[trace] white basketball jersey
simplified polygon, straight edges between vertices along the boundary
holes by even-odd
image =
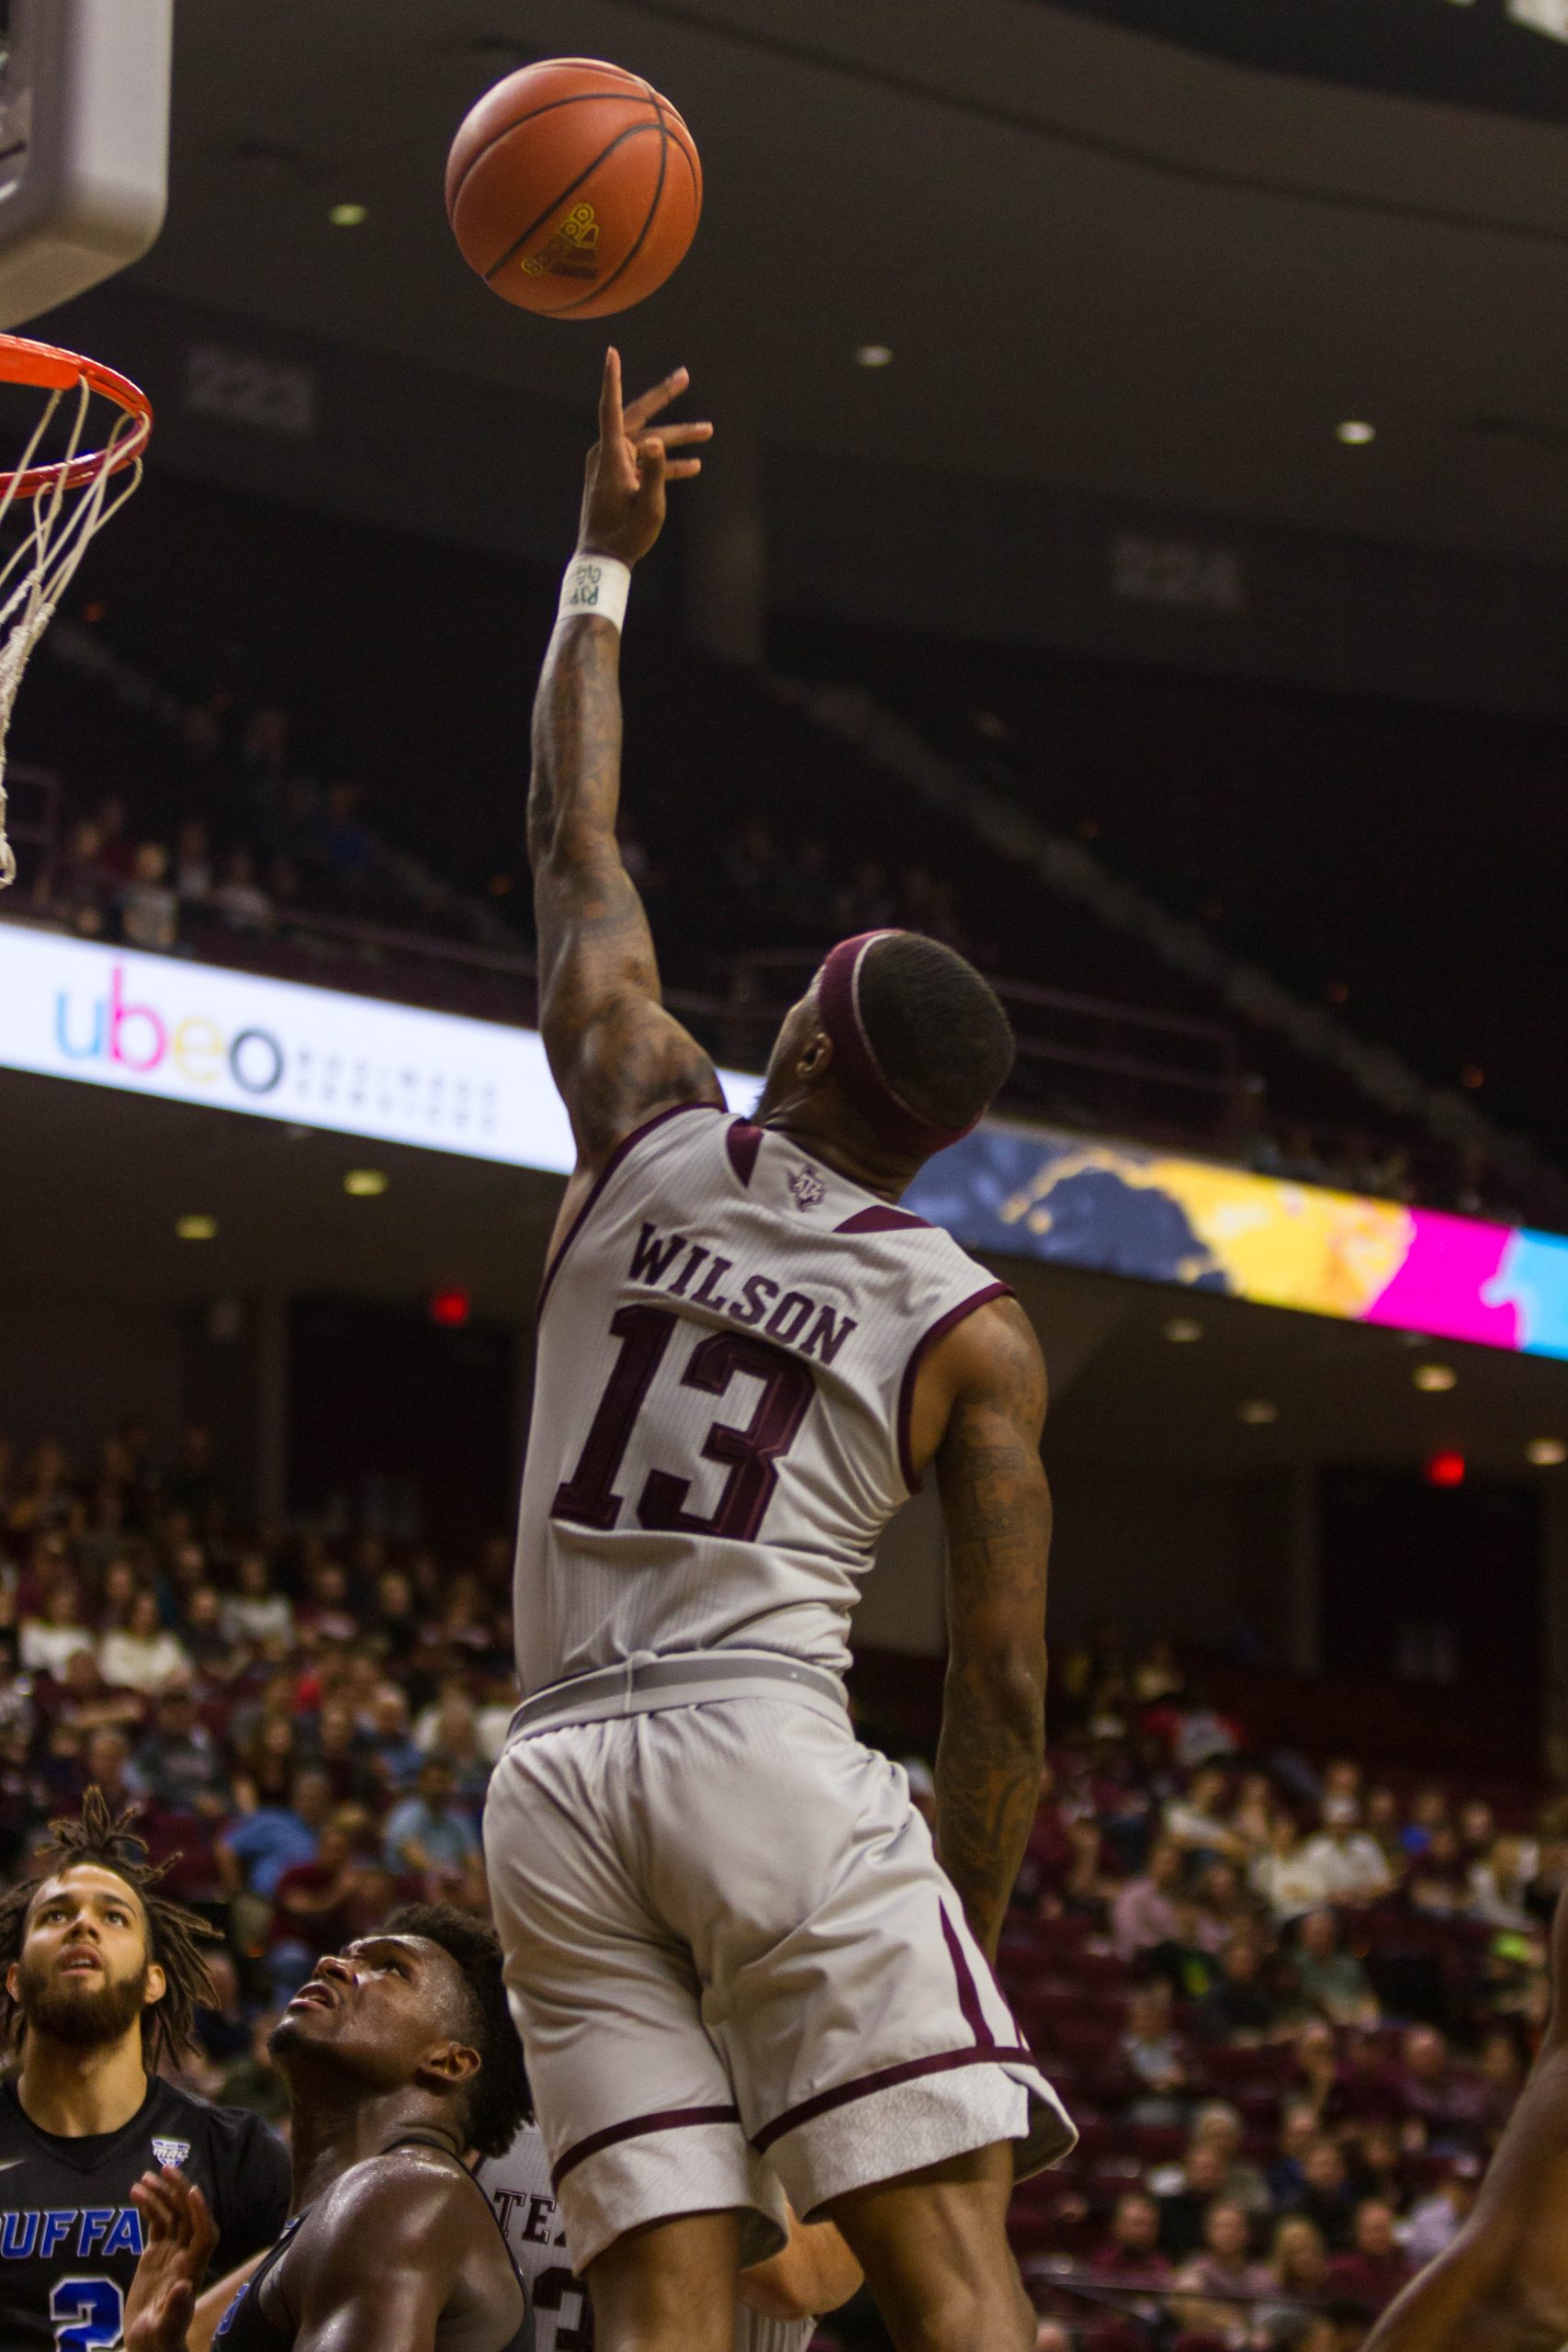
[[[782,1136],[706,1105],[682,1105],[653,1121],[619,1147],[558,1250],[541,1298],[535,1395],[523,1494],[515,1592],[518,1670],[525,1696],[557,1680],[644,1655],[736,1646],[776,1650],[840,1671],[848,1664],[847,1624],[882,1530],[916,1484],[908,1442],[916,1373],[929,1345],[982,1302],[1006,1292],[944,1232],[874,1196]]]
[[[572,2273],[558,2217],[547,2148],[536,2126],[525,2125],[504,2157],[484,2159],[476,2169],[476,2178],[491,2201],[525,2285],[535,2321],[535,2352],[593,2352],[594,2332],[588,2287]],[[765,2318],[742,2304],[738,2309],[735,2352],[805,2352],[817,2328],[815,2320],[789,2321]]]

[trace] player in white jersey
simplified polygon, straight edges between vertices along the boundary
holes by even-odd
[[[998,1989],[990,1963],[1037,1799],[1043,1751],[1048,1496],[1039,1453],[1045,1381],[1038,1343],[1018,1304],[950,1238],[896,1205],[920,1162],[974,1125],[1011,1068],[1011,1031],[987,983],[952,950],[900,932],[842,943],[784,1023],[753,1118],[728,1114],[709,1059],[663,1007],[648,922],[619,853],[619,631],[630,567],[659,537],[667,480],[698,469],[684,449],[710,428],[648,426],[686,381],[682,371],[622,413],[618,358],[609,355],[575,560],[536,702],[530,815],[544,1040],[579,1146],[543,1294],[515,1588],[521,1704],[486,1803],[486,1853],[509,1979],[574,2270],[587,2277],[604,2352],[730,2352],[738,2275],[784,2242],[784,2203],[841,2230],[904,2352],[1026,2352],[1034,2334],[1005,2234],[1013,2177],[1057,2158],[1075,2137]],[[934,1468],[949,1537],[949,1657],[933,1846],[899,1770],[853,1738],[841,1685],[849,1618],[882,1528]]]
[[[594,2352],[593,2320],[587,2287],[572,2271],[551,2177],[550,2160],[536,2124],[525,2124],[505,2155],[480,2161],[475,2177],[490,2198],[527,2292],[535,2322],[535,2352]],[[847,2301],[861,2285],[861,2269],[831,2224],[801,2224],[792,2220],[789,2242],[782,2252],[740,2277],[734,2352],[807,2352],[819,2316]]]

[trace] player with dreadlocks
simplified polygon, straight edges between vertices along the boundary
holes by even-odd
[[[58,2352],[107,2352],[122,2342],[124,2306],[142,2245],[142,2225],[130,2191],[150,2167],[173,2167],[201,2190],[216,2227],[219,2264],[240,2265],[276,2237],[288,2210],[288,2154],[254,2113],[215,2107],[156,2076],[160,2062],[180,2058],[192,2040],[195,2009],[214,1998],[201,1947],[216,1931],[156,1891],[165,1871],[149,1862],[145,1845],[93,1786],[77,1818],[55,1820],[31,1871],[0,1901],[0,1962],[5,1974],[0,2025],[11,2062],[0,2095],[0,2346],[48,2345]]]

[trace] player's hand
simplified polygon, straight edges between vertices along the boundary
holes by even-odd
[[[185,2352],[186,2333],[217,2239],[217,2229],[201,2189],[171,2167],[144,2175],[131,2188],[131,2200],[141,2219],[143,2245],[126,2304],[124,2323],[124,2352]]]
[[[700,473],[701,458],[669,454],[711,438],[714,427],[707,422],[667,424],[649,433],[649,423],[688,386],[688,370],[682,367],[623,409],[619,353],[612,346],[607,353],[600,401],[598,442],[588,456],[578,552],[602,554],[633,565],[656,543],[665,520],[667,483]]]

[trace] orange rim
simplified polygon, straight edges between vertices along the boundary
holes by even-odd
[[[79,454],[72,459],[0,474],[0,496],[30,498],[57,488],[73,489],[89,484],[104,471],[115,472],[138,459],[149,442],[153,415],[148,397],[126,377],[93,359],[23,337],[0,334],[0,381],[28,385],[51,392],[73,389],[85,380],[93,392],[117,404],[133,421],[132,429],[115,445]]]

